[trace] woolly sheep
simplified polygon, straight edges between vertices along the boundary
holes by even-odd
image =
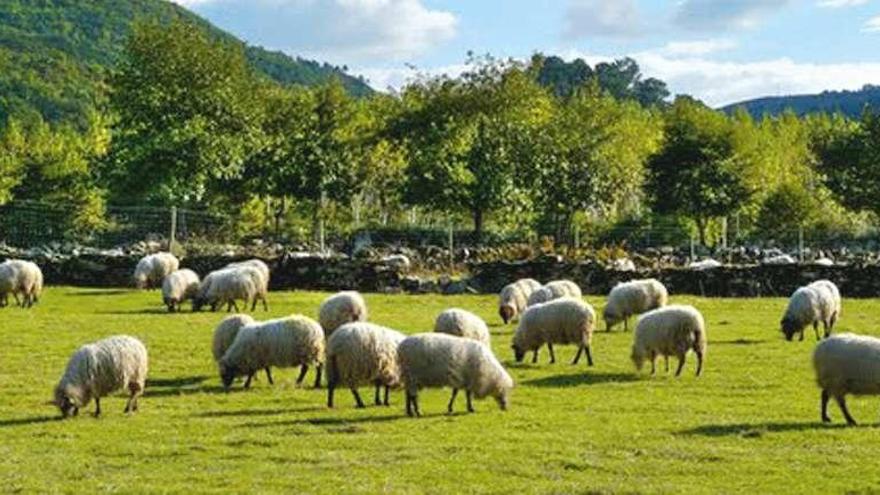
[[[246,326],[255,324],[256,320],[248,315],[241,315],[237,314],[226,317],[222,320],[215,329],[213,336],[212,347],[212,353],[215,361],[218,365],[225,352],[233,343],[240,330]],[[266,367],[265,369],[268,380],[270,384],[274,384],[270,367]],[[251,374],[247,376],[244,387],[248,389],[255,374]]]
[[[251,310],[255,309],[258,300],[262,300],[264,309],[268,311],[265,293],[262,289],[262,276],[255,267],[240,267],[226,268],[209,273],[202,282],[197,295],[193,301],[193,310],[198,311],[205,305],[210,305],[212,312],[226,303],[228,312],[231,309],[239,310],[236,300],[244,300],[246,310],[248,304],[252,301]]]
[[[300,373],[296,381],[298,386],[302,383],[310,365],[316,365],[316,388],[319,384],[324,361],[325,341],[320,325],[310,318],[300,315],[293,315],[288,317],[250,324],[241,328],[236,337],[219,362],[220,375],[224,387],[228,390],[236,376],[247,376],[246,389],[250,384],[250,379],[257,370],[268,369],[273,366],[282,368],[300,366]],[[272,384],[271,374],[267,373]]]
[[[578,298],[582,297],[581,289],[573,282],[566,280],[559,280],[550,282],[531,293],[528,299],[527,306],[543,303],[563,297],[567,297]]]
[[[696,353],[697,359],[696,376],[701,375],[707,344],[705,323],[702,314],[695,308],[688,305],[670,305],[647,312],[640,317],[634,335],[631,358],[637,369],[641,370],[645,360],[650,359],[652,367],[652,375],[656,372],[655,363],[657,355],[667,356],[667,372],[668,370],[668,356],[677,356],[679,363],[675,375],[679,377],[684,365],[687,352],[692,349]]]
[[[182,302],[186,300],[192,300],[198,293],[200,280],[198,276],[194,271],[187,269],[182,269],[173,272],[165,277],[162,286],[163,303],[168,307],[169,312],[180,311]]]
[[[157,287],[163,282],[165,276],[175,271],[179,268],[179,261],[173,254],[164,252],[151,254],[144,257],[137,263],[134,274],[134,278],[135,284],[138,289]]]
[[[267,264],[261,260],[254,258],[246,261],[229,263],[225,268],[251,268],[256,269],[260,276],[260,281],[263,294],[268,293],[270,278],[270,270]]]
[[[536,280],[528,278],[517,280],[517,281],[504,287],[499,294],[499,314],[505,325],[509,323],[526,309],[529,297],[533,292],[541,288],[541,284]]]
[[[363,408],[364,404],[358,392],[357,387],[368,384],[376,385],[374,403],[378,405],[389,405],[389,389],[400,386],[400,373],[397,356],[397,346],[406,337],[397,331],[367,322],[353,322],[339,327],[329,338],[327,342],[328,382],[328,407],[334,407],[334,389],[341,384],[348,387],[352,393],[358,408]],[[384,401],[380,401],[380,389],[384,386]]]
[[[319,309],[319,321],[327,337],[329,337],[339,327],[347,323],[367,320],[368,314],[366,304],[361,294],[355,291],[343,291],[329,297],[322,302]]]
[[[831,282],[827,280],[820,280],[798,289],[792,294],[785,312],[781,321],[781,329],[787,340],[791,341],[795,333],[800,333],[800,341],[804,340],[804,328],[812,323],[817,340],[820,339],[818,324],[822,321],[825,338],[830,335],[836,322],[839,318],[841,309],[841,300],[838,288]]]
[[[479,399],[489,396],[494,397],[502,411],[507,409],[510,392],[514,385],[513,380],[488,347],[475,341],[437,333],[429,333],[410,336],[403,340],[398,347],[398,358],[406,392],[406,411],[408,416],[421,415],[418,403],[418,391],[423,388],[448,386],[452,388],[452,394],[446,410],[451,414],[459,388],[466,391],[467,411],[473,413],[472,397]]]
[[[0,264],[0,306],[8,306],[8,294],[12,293],[17,305],[26,308],[32,307],[34,303],[38,301],[43,287],[43,275],[40,269],[35,263],[23,260],[11,259]],[[18,294],[23,296],[19,299]]]
[[[813,354],[813,361],[817,383],[821,390],[821,418],[823,422],[831,422],[827,412],[827,406],[830,398],[834,398],[849,425],[856,425],[855,421],[848,410],[845,399],[846,394],[861,395],[880,395],[880,338],[845,333],[829,337],[817,345]]]
[[[668,295],[666,287],[656,279],[642,279],[618,284],[610,291],[606,305],[603,311],[603,316],[606,326],[606,331],[610,331],[612,327],[621,321],[624,321],[624,329],[628,331],[628,320],[631,315],[639,314],[667,305]]]
[[[457,308],[452,308],[446,310],[439,314],[435,321],[434,332],[446,334],[471,339],[482,343],[488,346],[490,345],[490,335],[489,330],[486,324],[480,317],[475,314],[465,310]]]
[[[101,413],[100,399],[122,388],[128,391],[129,396],[125,409],[126,413],[138,411],[138,397],[143,394],[148,370],[148,357],[146,348],[138,339],[128,336],[114,336],[81,347],[72,356],[61,379],[55,388],[53,404],[59,408],[63,417],[76,416],[80,408],[84,407],[94,398],[96,406],[94,414],[97,418]]]
[[[592,366],[591,343],[595,319],[595,312],[591,306],[579,299],[564,297],[544,303],[537,304],[527,309],[523,315],[514,334],[512,347],[517,362],[521,362],[528,351],[534,351],[532,363],[537,362],[539,348],[546,342],[550,355],[550,364],[555,363],[555,356],[552,344],[578,344],[578,350],[572,364],[577,364],[582,353],[586,354],[588,366]]]

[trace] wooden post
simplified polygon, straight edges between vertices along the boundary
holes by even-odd
[[[449,258],[450,276],[454,266],[454,224],[450,219],[448,230],[448,240]]]
[[[802,224],[799,228],[799,237],[798,246],[799,262],[802,264],[804,261],[804,230]]]
[[[176,206],[172,206],[171,209],[170,228],[168,246],[168,252],[173,252],[173,247],[175,243],[176,238],[177,222],[177,210]]]
[[[726,250],[728,247],[728,219],[726,216],[722,218],[722,248]]]
[[[695,250],[695,239],[693,233],[690,238],[690,256],[691,262],[692,262],[696,261]]]

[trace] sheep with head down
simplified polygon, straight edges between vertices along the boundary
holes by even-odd
[[[585,354],[589,366],[593,365],[591,342],[596,318],[594,309],[586,302],[568,297],[564,297],[529,307],[523,315],[514,334],[512,346],[516,361],[521,362],[528,351],[534,351],[532,362],[537,362],[538,351],[543,344],[547,344],[550,355],[550,364],[555,363],[553,344],[574,344],[579,347],[572,364],[577,364],[582,354]]]
[[[821,418],[823,422],[831,422],[826,408],[831,397],[835,399],[848,425],[855,425],[856,422],[850,413],[846,403],[846,395],[880,395],[880,338],[845,333],[828,337],[818,344],[813,353],[813,362],[817,383],[821,390]]]
[[[397,351],[398,345],[405,337],[401,332],[367,322],[354,322],[340,326],[327,340],[328,384],[328,392],[327,407],[334,408],[334,392],[339,385],[347,386],[351,391],[358,408],[365,407],[357,388],[363,385],[375,385],[375,404],[388,406],[390,389],[400,386],[400,372]],[[380,397],[380,391],[384,386],[384,402]]]
[[[828,280],[819,280],[796,290],[789,299],[788,305],[781,321],[781,328],[786,340],[791,341],[796,333],[800,334],[800,341],[804,340],[804,328],[812,324],[817,340],[821,338],[818,329],[819,322],[823,324],[825,338],[829,336],[840,316],[841,308],[841,298],[837,286]]]
[[[656,370],[656,357],[661,356],[674,356],[678,358],[679,364],[675,375],[679,376],[684,366],[687,353],[693,349],[697,357],[696,376],[701,374],[707,346],[706,327],[702,314],[693,306],[685,305],[670,305],[647,312],[639,318],[634,335],[631,358],[637,370],[641,370],[646,360],[650,360],[652,376]]]
[[[526,309],[529,298],[533,292],[541,288],[541,284],[536,280],[529,278],[520,279],[513,283],[509,284],[502,289],[499,295],[499,314],[505,325],[512,321]]]
[[[580,287],[572,281],[566,280],[556,280],[548,283],[531,293],[528,299],[527,307],[564,297],[577,298],[582,298],[582,293]]]
[[[328,339],[337,328],[347,323],[362,321],[366,321],[368,317],[367,307],[364,299],[361,294],[355,291],[342,291],[327,298],[322,302],[319,308],[319,315],[318,319]]]
[[[468,311],[458,308],[450,308],[439,314],[435,321],[434,332],[441,333],[466,338],[480,342],[488,346],[490,345],[490,335],[488,327],[485,322],[477,315]]]
[[[644,279],[642,280],[634,280],[618,284],[610,291],[606,305],[603,311],[603,316],[606,326],[606,331],[610,331],[620,321],[624,321],[624,329],[628,331],[628,320],[630,316],[639,314],[667,305],[668,295],[666,287],[656,279]]]
[[[162,252],[144,256],[137,264],[133,276],[137,289],[147,289],[161,286],[165,277],[179,268],[179,259],[172,254],[167,252]]]

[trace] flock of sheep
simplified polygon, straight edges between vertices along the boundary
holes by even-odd
[[[326,366],[327,406],[334,407],[334,392],[340,386],[349,388],[358,408],[365,406],[357,388],[375,386],[374,404],[388,406],[390,389],[404,387],[407,415],[420,416],[418,393],[423,388],[451,387],[452,393],[447,409],[451,413],[459,391],[465,391],[468,412],[473,412],[472,398],[493,397],[501,409],[507,409],[514,381],[491,350],[489,328],[479,316],[460,308],[448,309],[437,316],[433,333],[409,335],[367,321],[369,313],[362,295],[350,290],[332,295],[321,303],[317,320],[299,315],[259,322],[247,315],[237,314],[224,318],[213,332],[212,353],[226,390],[240,377],[248,389],[255,374],[263,370],[272,384],[271,367],[300,367],[297,385],[302,383],[310,367],[315,369],[314,387],[320,387]],[[849,425],[855,423],[845,403],[845,395],[880,394],[880,339],[850,334],[830,335],[842,309],[839,291],[831,281],[821,280],[800,288],[791,297],[780,326],[788,341],[812,324],[819,342],[812,357],[821,394],[821,419],[828,422],[827,403],[834,397]],[[630,357],[638,371],[650,360],[652,375],[656,369],[656,359],[674,357],[678,359],[677,376],[682,372],[688,352],[695,352],[697,377],[701,374],[707,346],[706,324],[701,313],[691,305],[668,305],[668,290],[655,278],[620,283],[611,290],[602,314],[607,332],[622,322],[626,330],[631,316],[638,315]],[[594,364],[591,346],[597,314],[582,298],[581,289],[571,281],[554,281],[543,285],[533,279],[521,279],[503,288],[499,296],[498,313],[505,324],[518,320],[511,347],[517,363],[532,351],[532,363],[537,362],[539,350],[546,345],[552,364],[556,359],[553,345],[577,345],[573,365],[583,356],[590,367]],[[141,342],[130,336],[114,336],[82,347],[75,352],[55,390],[53,402],[65,417],[75,415],[94,398],[96,416],[101,413],[100,398],[124,388],[130,396],[124,411],[135,412],[144,389],[148,368],[147,350]],[[208,274],[202,281],[193,271],[179,268],[178,260],[166,252],[145,257],[135,268],[135,283],[140,288],[162,285],[163,301],[171,311],[179,311],[181,303],[190,299],[195,312],[203,307],[237,309],[238,299],[254,308],[259,300],[266,304],[270,271],[259,259],[235,263]],[[4,302],[10,291],[24,308],[37,301],[43,277],[34,263],[11,260],[0,265],[0,296]],[[817,330],[820,322],[824,329],[824,341]]]

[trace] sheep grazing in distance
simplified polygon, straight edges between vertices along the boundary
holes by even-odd
[[[237,336],[240,330],[246,326],[255,324],[256,320],[248,315],[241,315],[237,314],[226,317],[222,320],[215,329],[212,342],[212,352],[215,362],[219,365],[220,361],[225,353],[232,344]],[[270,384],[274,384],[270,367],[266,367],[265,369],[268,380]],[[249,388],[255,373],[247,375],[244,387]]]
[[[825,338],[829,336],[840,316],[841,308],[841,300],[839,291],[836,285],[827,280],[819,280],[796,290],[791,296],[786,310],[781,321],[781,329],[787,341],[791,341],[795,333],[800,333],[800,340],[804,340],[804,328],[812,323],[817,340],[821,339],[817,328],[820,321],[823,325]]]
[[[703,317],[697,309],[688,305],[670,305],[647,312],[640,317],[634,335],[631,358],[637,370],[641,370],[645,360],[650,359],[652,367],[651,375],[655,373],[656,358],[659,354],[665,357],[676,356],[679,362],[675,376],[679,376],[684,366],[687,352],[692,349],[696,354],[698,362],[696,372],[697,377],[701,374],[707,346],[706,329]]]
[[[138,397],[143,394],[148,370],[148,357],[146,348],[138,339],[128,336],[115,336],[82,346],[72,356],[61,379],[55,389],[52,404],[59,408],[64,418],[77,415],[80,408],[84,407],[94,398],[96,406],[94,417],[100,416],[101,411],[100,399],[124,387],[128,392],[129,396],[125,409],[126,413],[138,411]]]
[[[406,392],[406,411],[409,416],[421,416],[418,401],[418,391],[423,388],[448,386],[452,388],[452,394],[446,410],[451,414],[459,389],[465,390],[466,394],[468,412],[474,413],[472,397],[479,399],[489,396],[494,397],[502,410],[507,410],[510,392],[514,385],[513,380],[488,347],[476,341],[437,333],[428,333],[406,337],[398,347],[398,358]]]
[[[268,311],[266,300],[265,286],[262,275],[258,269],[251,266],[242,266],[238,267],[225,268],[211,272],[205,277],[200,286],[198,293],[193,300],[193,311],[199,311],[204,305],[210,305],[213,312],[225,304],[228,311],[232,309],[239,310],[236,300],[244,300],[246,310],[247,305],[252,302],[250,310],[255,310],[258,299],[263,301],[264,310]]]
[[[35,263],[23,260],[11,259],[0,264],[0,306],[8,306],[8,294],[12,293],[17,305],[23,308],[31,308],[39,299],[43,286],[43,275],[40,269]],[[20,300],[17,294],[21,294],[22,298]]]
[[[656,279],[642,279],[618,284],[610,291],[606,305],[603,311],[603,316],[606,326],[606,331],[611,331],[612,327],[621,321],[624,321],[624,330],[628,331],[628,320],[630,316],[642,313],[667,305],[668,293],[666,287]]]
[[[320,381],[324,361],[325,341],[320,325],[310,318],[298,314],[288,317],[247,325],[241,328],[234,340],[219,362],[220,375],[224,387],[227,391],[237,376],[253,377],[257,370],[273,367],[302,367],[296,382],[299,386],[304,379],[310,365],[316,365],[316,388]],[[250,378],[245,383],[246,389],[250,384]]]
[[[356,387],[369,384],[375,385],[374,404],[379,405],[389,405],[389,389],[398,387],[400,383],[400,372],[397,356],[398,345],[406,337],[397,331],[367,322],[354,322],[339,327],[327,340],[328,384],[328,394],[327,407],[334,408],[334,389],[340,385],[347,386],[351,391],[358,409],[365,407]],[[384,401],[380,400],[380,390],[384,387]]]
[[[505,325],[511,322],[526,309],[529,297],[534,291],[539,289],[542,285],[537,281],[530,278],[516,280],[517,281],[504,287],[499,294],[499,314]]]
[[[528,299],[527,305],[528,307],[563,297],[580,298],[582,297],[581,289],[573,282],[566,280],[560,280],[547,283],[542,287],[532,292]]]
[[[532,363],[537,362],[539,348],[546,342],[550,355],[550,364],[555,363],[553,344],[578,344],[578,350],[572,364],[577,364],[582,353],[586,354],[588,365],[592,366],[591,342],[596,316],[592,307],[580,299],[564,297],[529,307],[523,315],[514,334],[512,347],[517,362],[521,362],[528,351],[534,351]]]
[[[435,320],[434,332],[441,333],[466,338],[480,342],[488,346],[490,345],[490,333],[485,321],[475,314],[465,310],[457,308],[453,308],[443,311]]]
[[[198,276],[194,271],[187,269],[182,269],[173,272],[165,277],[162,286],[163,303],[168,307],[169,312],[180,311],[182,303],[186,300],[193,300],[198,293],[200,280]]]
[[[849,425],[857,425],[847,407],[845,398],[846,394],[859,395],[880,395],[880,338],[845,333],[829,337],[818,344],[813,352],[813,362],[817,383],[821,390],[821,418],[824,423],[832,421],[827,413],[827,406],[830,398],[834,398]]]
[[[259,274],[259,278],[255,278],[259,283],[259,292],[264,295],[268,293],[270,278],[270,270],[267,264],[261,260],[255,258],[253,259],[237,262],[230,263],[225,267],[234,269],[238,268],[253,269]],[[266,300],[264,296],[263,301],[265,309]],[[250,274],[254,277],[253,273]]]
[[[166,252],[162,252],[144,256],[137,264],[134,273],[134,278],[135,284],[138,289],[147,289],[160,286],[167,275],[175,271],[179,268],[179,260],[173,254]]]
[[[368,313],[366,304],[361,294],[355,291],[343,291],[326,298],[321,304],[319,308],[319,321],[325,333],[325,336],[329,338],[336,329],[347,323],[362,321],[366,321],[368,317]]]

